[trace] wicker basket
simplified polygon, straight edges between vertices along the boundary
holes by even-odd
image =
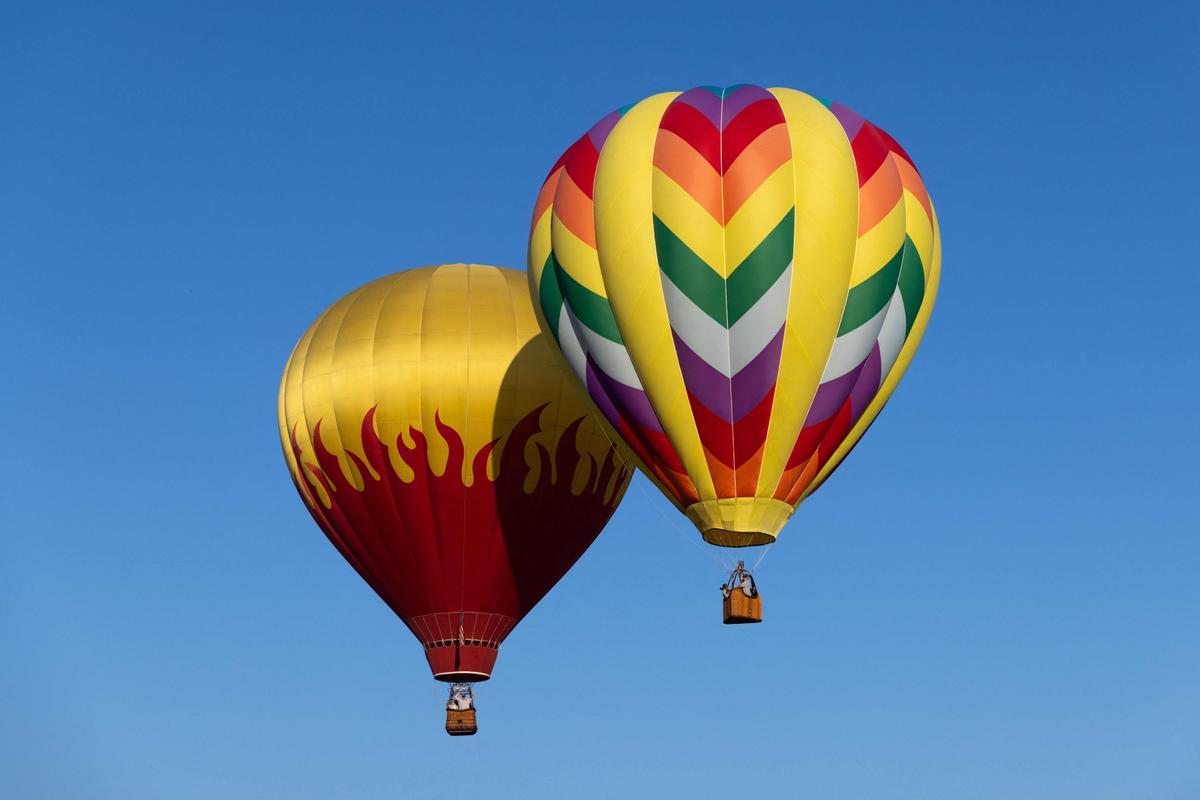
[[[449,735],[454,736],[474,735],[477,731],[476,709],[456,710],[448,709],[446,719],[446,730]]]
[[[738,587],[730,592],[729,596],[724,598],[723,605],[723,620],[725,624],[761,623],[762,619],[762,600],[761,595],[748,596]]]

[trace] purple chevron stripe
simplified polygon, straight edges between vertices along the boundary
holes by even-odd
[[[879,390],[882,376],[882,369],[880,348],[877,342],[862,366],[859,378],[856,382],[850,396],[852,424],[857,421]]]
[[[718,370],[709,365],[706,361],[689,348],[682,338],[672,330],[682,376],[688,391],[707,409],[720,419],[732,421],[732,413],[730,379]]]
[[[783,338],[783,326],[780,330],[755,358],[735,375],[732,381],[689,348],[684,340],[672,330],[681,371],[688,391],[707,409],[720,418],[735,423],[739,421],[755,408],[776,383]]]
[[[602,148],[605,141],[622,116],[618,111],[613,111],[606,116],[597,123],[588,131],[587,135],[598,152]]]
[[[673,102],[680,102],[688,104],[700,112],[713,124],[714,128],[719,127],[721,116],[721,98],[704,88],[696,88],[687,91],[678,96]]]
[[[723,100],[722,121],[721,127],[722,131],[746,106],[763,99],[772,99],[773,95],[761,87],[750,85],[744,85],[731,92],[727,92]]]
[[[767,394],[777,383],[784,331],[783,325],[770,342],[744,367],[734,376],[732,388],[734,420],[739,421],[757,406]]]
[[[613,426],[619,430],[619,413],[610,396],[597,376],[591,360],[587,358],[586,365],[586,386],[589,396]]]
[[[807,427],[825,420],[834,414],[841,406],[852,391],[861,372],[866,362],[864,362],[840,377],[822,384],[818,388],[803,427]]]
[[[640,426],[655,432],[662,432],[662,427],[646,395],[643,391],[628,386],[604,373],[589,357],[587,362],[589,394],[594,398],[598,395],[592,389],[593,381],[608,394],[610,398]]]
[[[859,130],[865,122],[864,118],[843,104],[836,102],[830,104],[829,108],[842,125],[846,133],[848,140],[852,141]]]

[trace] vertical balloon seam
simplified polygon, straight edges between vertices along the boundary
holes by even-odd
[[[650,156],[647,160],[649,193],[649,210],[651,214],[651,222],[655,219],[653,186],[655,166],[655,152],[663,121],[673,105],[681,100],[687,92],[672,92],[670,100],[664,105],[653,126],[653,134],[649,142]],[[666,294],[665,279],[658,253],[657,227],[650,225],[651,250],[654,254],[653,272],[658,279],[655,285],[664,308],[664,318],[673,337],[674,335],[670,310]],[[688,412],[691,416],[691,423],[686,433],[694,433],[699,450],[700,460],[696,462],[703,479],[712,487],[714,500],[719,494],[716,489],[705,446],[689,402]],[[673,450],[680,459],[683,474],[692,482],[697,494],[696,502],[703,501],[704,497],[701,487],[705,481],[698,485],[682,460],[680,444],[670,433],[655,404],[651,402],[649,406],[662,425],[664,434]],[[676,356],[671,363],[664,362],[659,368],[676,369],[685,399],[688,392],[687,384],[678,355],[677,346],[673,344],[672,351]],[[636,360],[631,359],[632,365],[641,380],[645,382]],[[677,428],[682,432],[685,426],[681,425]],[[647,390],[648,400],[651,393]]]
[[[513,367],[519,366],[518,361],[521,353],[527,345],[519,345],[520,337],[515,311],[515,299],[510,281],[501,273],[509,299],[509,307],[514,310],[512,317],[514,338],[518,343],[514,352]],[[503,435],[503,441],[497,440],[497,444],[493,449],[492,453],[497,462],[495,488],[498,493],[500,483],[503,477],[500,473],[500,464],[499,459],[506,449],[514,445],[513,440],[513,428]],[[496,540],[500,535],[501,521],[498,514],[497,519],[493,525],[491,533],[488,539],[488,552],[495,551]],[[492,588],[492,596],[489,601],[489,607],[495,607],[503,590],[502,581],[496,581]],[[517,620],[522,619],[531,609],[522,608],[518,598],[516,605],[518,611]],[[519,420],[523,410],[518,407],[514,407],[514,416]],[[505,544],[505,557],[511,562],[512,555]],[[522,451],[521,456],[523,462],[528,466],[527,454]],[[543,411],[538,414],[539,430],[541,429],[540,421]],[[559,399],[561,404],[562,395],[560,378],[560,388]],[[513,589],[516,594],[516,581],[513,580]],[[521,448],[526,451],[528,442]],[[524,484],[519,488],[524,492]],[[501,377],[501,385],[505,378]]]
[[[936,225],[936,218],[931,216],[930,271],[927,286],[905,339],[880,391],[868,406],[863,415],[849,432],[832,457],[815,478],[812,485],[805,492],[805,496],[812,494],[840,465],[853,450],[887,403],[914,356],[922,340],[925,326],[932,311],[933,300],[936,293],[938,265],[934,262],[939,261]]]
[[[694,423],[685,431],[682,425],[672,426],[659,414],[655,403],[651,401],[651,392],[643,368],[639,368],[638,360],[630,355],[630,362],[641,383],[646,387],[645,391],[650,408],[662,425],[664,437],[680,460],[683,475],[692,483],[698,497],[697,503],[704,500],[703,488],[707,485],[713,489],[712,494],[716,498],[716,492],[704,452],[704,447]],[[646,109],[651,101],[665,102],[651,128],[649,118],[647,122],[647,130],[652,129],[654,134],[649,141],[649,156],[646,160],[648,184],[652,184],[654,172],[654,146],[664,117],[670,107],[683,93],[679,92],[666,92],[643,100],[633,105],[628,115],[619,122],[617,127],[627,120],[633,118],[633,112],[639,108]],[[696,464],[699,474],[693,476],[687,467],[683,454],[685,450],[678,439],[678,433],[691,433],[695,435],[700,457]],[[661,293],[659,297],[664,306],[664,315],[669,327],[670,317],[665,307],[666,301],[661,272],[658,263],[654,229],[651,225],[649,251],[655,254],[653,271],[657,273],[659,278],[658,287]],[[679,382],[686,396],[686,384],[677,357],[672,364],[657,364],[658,369],[668,370],[673,366],[678,373]],[[609,277],[601,259],[601,275],[608,295]],[[623,339],[627,338],[627,332],[618,317],[615,322]],[[597,234],[599,239],[599,215],[594,206],[593,212],[596,216]],[[649,211],[653,214],[652,192],[649,201]],[[706,482],[702,481],[697,485],[697,478],[707,478]],[[598,166],[596,175],[598,180],[601,171]]]
[[[895,364],[887,379],[893,386],[887,397],[876,397],[856,426],[845,439],[829,464],[814,479],[812,485],[804,492],[806,497],[816,491],[836,470],[845,460],[877,418],[898,385],[901,378],[914,358],[932,314],[940,281],[941,261],[940,234],[936,214],[930,201],[932,236],[930,262],[931,262],[927,288],[909,335],[906,339]]]
[[[863,383],[864,379],[870,380],[870,375],[866,374],[867,366],[878,349],[878,338],[885,329],[886,318],[899,283],[906,248],[902,240],[898,254],[900,261],[894,281],[887,281],[884,285],[891,285],[891,291],[887,292],[883,308],[876,315],[883,315],[879,328],[872,340],[871,346],[863,360],[858,366],[853,368],[857,373],[839,409],[834,412],[834,422],[821,437],[814,452],[818,460],[818,464],[822,469],[834,453],[829,455],[823,464],[821,458],[822,449],[827,452],[830,444],[835,452],[850,430],[858,421],[854,416],[854,400],[856,391],[862,386],[870,386]],[[860,177],[860,197],[867,184],[881,170],[889,168],[896,172],[896,178],[899,182],[899,173],[893,160],[894,157],[889,149],[888,154],[878,166],[874,174]],[[848,407],[851,418],[849,426],[845,431],[836,431],[836,417],[842,413],[840,409]],[[870,281],[876,280],[888,267],[886,262],[873,273],[851,289],[851,293],[859,286],[864,286]],[[907,240],[907,210],[902,193],[897,203],[904,221],[902,226]],[[873,130],[868,131],[869,121],[859,130],[859,135],[866,133],[877,137]],[[882,388],[885,376],[881,376],[875,391],[876,394]],[[860,202],[860,228],[862,223],[862,206]],[[865,235],[873,229],[860,233],[860,237]],[[803,497],[797,497],[797,506]],[[871,324],[869,320],[861,325]],[[867,401],[868,406],[874,394]],[[846,303],[849,304],[849,293]],[[882,220],[876,224],[882,224]]]
[[[342,502],[352,503],[360,498],[351,499],[340,495],[336,487],[337,478],[326,474],[326,469],[320,462],[319,454],[323,448],[328,452],[319,433],[323,418],[310,430],[315,463],[312,471],[329,498],[328,511],[323,506],[318,510],[325,523],[324,528],[331,543],[342,555],[351,554],[347,559],[368,585],[386,602],[392,593],[392,587],[379,567],[379,562],[358,531],[344,525],[337,525],[336,519],[344,516]],[[333,459],[329,467],[337,469],[346,486],[354,486],[340,458],[330,452]],[[335,436],[339,442],[339,449],[345,450],[334,420]],[[307,427],[308,412],[307,404],[302,404],[302,413]],[[306,355],[303,366],[306,373],[310,359]],[[344,314],[346,307],[340,309]]]
[[[355,556],[355,561],[362,564],[364,572],[360,573],[368,584],[380,595],[390,594],[390,589],[378,576],[380,572],[373,556],[369,553],[357,531],[340,531],[330,523],[328,528],[336,533],[337,541],[331,541],[335,548],[340,550],[339,543]],[[308,411],[303,389],[300,407],[301,418],[306,429],[315,455],[319,447],[321,419],[313,427],[309,425]],[[332,319],[335,311],[339,314],[338,326],[348,310],[349,303],[342,303],[362,292],[361,287],[329,308],[319,319],[322,323]],[[302,387],[307,384],[312,344],[320,327],[314,326],[300,366],[300,380]],[[329,499],[331,511],[336,509],[338,501],[331,487],[322,485],[322,489]],[[339,457],[336,465],[345,473],[345,466]],[[334,423],[335,435],[341,445],[340,433],[336,429],[336,419]],[[327,518],[327,511],[322,507],[321,514]],[[303,467],[300,473],[302,479],[306,479]],[[316,502],[322,505],[320,498],[316,495]],[[353,538],[347,540],[347,533]],[[321,469],[317,465],[318,475]]]
[[[795,161],[796,153],[791,151],[790,156],[792,163],[792,193],[793,197],[792,214],[798,214],[797,205],[799,194],[798,183],[801,177]],[[772,480],[776,487],[773,491],[766,493],[766,497],[777,500],[781,499],[781,488],[787,476],[788,468],[786,458],[778,476],[775,476]],[[793,272],[791,278],[793,282],[801,278],[799,268],[795,265],[795,253],[799,243],[798,239],[793,236],[791,257]],[[783,123],[789,133],[789,150],[791,146],[791,123],[788,118],[787,114],[783,114]],[[842,298],[841,309],[838,313],[839,318],[843,315],[849,291],[849,282],[846,291]],[[856,236],[850,253],[848,257],[851,262],[855,259],[858,244]],[[819,378],[813,394],[809,399],[809,407],[815,401],[815,389],[819,389],[820,383]],[[775,90],[765,90],[774,98],[776,103],[780,102]],[[787,305],[785,311],[785,316],[791,309],[791,294],[789,293]],[[775,422],[777,416],[773,413],[768,422],[769,426]],[[802,92],[795,92],[800,96],[811,99],[816,99]],[[819,100],[815,101],[827,107],[825,112],[828,112],[827,104]],[[779,369],[784,365],[781,353]],[[827,365],[831,354],[827,354],[825,358]],[[771,436],[770,427],[766,436]],[[856,200],[856,214],[859,206]],[[777,371],[776,380],[780,379]],[[847,274],[847,282],[851,279]],[[849,147],[849,141],[846,146]],[[855,194],[857,195],[857,186]]]
[[[354,492],[352,497],[340,498],[344,501],[366,511],[366,490],[373,477],[369,459],[361,459],[363,466],[359,465],[360,460],[354,454],[349,440],[342,435],[342,427],[335,406],[333,413],[324,418],[331,420],[342,451],[339,461],[346,477],[358,474],[358,483],[362,483],[362,490]],[[381,572],[376,566],[377,581],[382,581],[387,590],[387,597],[395,597],[396,589],[386,577],[396,571],[394,567],[399,563],[394,552],[388,543],[389,537],[385,536],[373,514],[364,514],[370,521],[370,531],[379,546],[368,549],[373,553],[379,553],[379,558],[372,558],[377,564],[385,560],[388,566]],[[334,331],[332,345],[335,351],[346,329],[346,323],[356,306],[372,296],[373,290],[387,279],[381,279],[372,282],[353,295],[348,301]],[[365,453],[365,443],[360,442],[359,450]],[[353,469],[347,472],[343,458]],[[330,376],[336,372],[331,362]],[[357,410],[355,414],[362,414],[363,410]],[[370,471],[364,473],[363,465]]]
[[[913,195],[911,188],[904,182],[894,141],[885,131],[880,137],[888,148],[887,160],[896,170],[901,183],[899,203],[904,213],[904,239],[901,249],[901,265],[897,275],[896,287],[889,298],[884,321],[876,338],[871,355],[879,351],[882,359],[884,338],[889,332],[888,321],[892,314],[898,313],[904,318],[905,330],[890,364],[885,372],[881,371],[875,391],[855,416],[851,407],[851,425],[834,444],[833,451],[814,478],[810,490],[807,486],[798,503],[812,493],[821,482],[834,472],[857,443],[887,402],[907,367],[899,357],[913,330],[915,320],[925,299],[924,292],[912,319],[908,319],[908,309],[902,291],[906,272],[911,273],[914,258],[924,283],[925,264],[912,238],[913,225],[921,220],[909,219],[909,201],[906,195]],[[861,382],[870,376],[860,373],[846,402],[851,404]],[[872,408],[877,409],[869,421],[864,422],[867,411]],[[913,342],[912,353],[920,343],[919,334]],[[844,449],[841,444],[849,442]],[[897,379],[890,380],[894,373]]]
[[[786,492],[781,491],[785,479],[788,471],[787,465],[789,461],[785,461],[784,468],[779,477],[775,491],[772,493],[772,497],[786,502],[793,492],[795,487],[803,477],[805,471],[801,470],[792,481]],[[796,433],[797,440],[804,429],[804,422],[811,410],[821,386],[820,376],[819,375],[813,394],[809,399],[808,408],[801,422],[801,430]],[[852,280],[852,274],[848,274],[846,290],[842,297],[841,310],[838,314],[839,321],[844,315]],[[852,247],[848,257],[852,265],[857,256],[858,238],[856,233]],[[825,363],[820,374],[823,375],[832,355],[832,348],[836,341],[836,333],[830,350],[825,357]],[[861,202],[858,198],[858,186],[855,190],[856,202],[856,215],[861,215]],[[798,181],[799,177],[795,175],[793,180]],[[796,503],[790,503],[795,509]],[[852,146],[848,139],[847,146]],[[857,168],[854,175],[857,179]],[[827,104],[822,103],[828,109]],[[793,451],[795,446],[794,442]]]
[[[819,420],[810,420],[821,393],[821,389],[826,389],[826,393],[846,379],[842,375],[826,378],[828,371],[836,356],[844,357],[847,348],[854,346],[855,341],[849,337],[859,333],[878,317],[881,330],[899,277],[899,264],[897,265],[895,281],[891,281],[891,291],[887,293],[882,308],[850,330],[844,330],[847,321],[855,310],[851,308],[851,299],[857,290],[862,293],[875,288],[873,284],[884,277],[890,263],[903,256],[904,248],[902,240],[898,253],[856,284],[852,275],[848,285],[839,332],[826,358],[826,363],[818,389],[818,394],[814,396],[809,413],[801,432],[814,426],[828,426],[818,436],[809,459],[816,459],[818,470],[826,464],[821,458],[822,451],[828,452],[828,445],[834,435],[844,436],[846,432],[838,432],[837,423],[858,386],[864,368],[870,360],[880,331],[875,331],[864,359],[856,366],[851,366],[845,375],[852,376],[845,391],[845,396],[827,416]],[[859,247],[864,236],[875,230],[875,225],[867,231],[862,231],[863,191],[871,179],[884,169],[890,167],[896,171],[889,152],[871,175],[862,175],[862,163],[857,163],[859,204],[859,232],[856,238],[854,256],[857,261]],[[807,469],[798,475],[796,480],[785,496],[787,501],[798,507],[803,497],[803,492],[816,476],[805,478]],[[868,136],[879,139],[869,122],[863,122],[855,132],[855,136]],[[854,141],[848,129],[846,135],[852,147]],[[898,203],[904,213],[902,195]],[[861,161],[856,150],[856,163]],[[897,171],[896,179],[898,183],[900,177]],[[881,224],[886,220],[882,219],[876,224]]]
[[[417,325],[418,337],[416,348],[417,377],[416,384],[417,411],[416,418],[420,425],[419,435],[427,439],[440,434],[435,424],[431,426],[425,418],[425,404],[422,400],[426,381],[425,370],[424,334],[430,293],[437,274],[441,269],[441,265],[432,267],[425,282]],[[446,580],[440,533],[440,520],[431,510],[437,508],[434,495],[434,481],[425,481],[427,507],[431,509],[430,518],[430,528],[433,533],[433,550],[437,556],[435,564],[440,579],[439,584],[444,592]],[[414,470],[424,467],[434,474],[430,451],[426,445],[422,454],[428,463],[424,465],[413,465]],[[419,444],[410,424],[410,435],[414,441],[414,445]],[[431,607],[430,612],[434,611],[436,607]],[[446,469],[450,468],[448,459]]]
[[[808,203],[817,187],[812,184],[811,168],[802,173],[800,158],[811,159],[813,154],[806,152],[818,143],[828,146],[840,142],[839,154],[850,173],[839,176],[822,176],[827,180],[848,179],[853,188],[844,199],[853,205],[853,215],[858,215],[857,173],[851,148],[841,124],[829,111],[828,104],[801,91],[779,87],[766,89],[780,107],[792,164],[791,196],[793,216],[791,258],[792,271],[783,326],[787,335],[781,347],[775,388],[787,381],[789,404],[772,408],[766,443],[772,449],[771,472],[758,478],[755,496],[790,506],[785,518],[791,516],[795,507],[785,503],[784,487],[790,488],[801,473],[799,466],[790,464],[803,421],[819,386],[820,372],[813,372],[819,359],[828,357],[827,349],[836,338],[836,324],[843,314],[846,296],[841,286],[840,272],[849,281],[857,242],[856,225],[844,244],[847,252],[837,254],[829,252],[811,253],[814,245],[801,230],[802,225],[817,227],[801,207],[801,199]],[[800,331],[797,317],[803,313],[803,306],[793,307],[799,286],[806,287],[809,301],[817,304],[825,314],[829,339],[818,350],[810,351]],[[804,387],[803,399],[792,395],[792,379],[799,372],[812,372],[812,387]],[[836,289],[842,300],[836,308],[823,300],[822,290]],[[814,129],[811,124],[820,118],[830,130],[824,132]],[[829,280],[834,257],[839,265],[834,281]],[[818,108],[821,116],[805,121],[804,116],[813,116]],[[804,322],[808,325],[815,315],[806,315]],[[809,335],[820,336],[822,332],[809,330]],[[774,432],[776,424],[785,426]],[[794,129],[793,123],[803,127]]]
[[[471,367],[471,320],[472,300],[471,293],[473,269],[469,264],[466,268],[465,345],[463,356],[466,373],[466,385],[464,409],[463,439],[464,453],[463,463],[459,468],[459,479],[465,481],[461,472],[471,460],[466,451],[472,441],[470,437]],[[459,619],[458,632],[461,641],[463,635],[463,624],[465,608],[466,580],[466,555],[468,543],[468,496],[465,490],[462,495],[462,509],[461,520],[458,609]]]
[[[722,273],[722,290],[726,325],[731,325],[729,307],[729,291],[730,269],[728,251],[728,221],[726,211],[726,172],[727,166],[725,162],[725,100],[729,87],[721,87],[719,110],[718,143],[719,183],[721,217]],[[725,337],[727,366],[729,373],[727,388],[730,412],[729,421],[729,434],[732,463],[733,496],[736,497],[738,492],[738,470],[737,439],[734,425],[733,386],[733,362],[732,333],[730,328],[726,328]]]
[[[668,295],[668,281],[673,285],[671,296],[682,295],[680,302],[686,303],[690,298],[682,283],[683,273],[690,269],[694,271],[707,270],[715,272],[717,268],[707,264],[697,268],[694,260],[704,260],[687,241],[687,231],[673,229],[662,217],[665,210],[655,189],[656,172],[665,173],[658,163],[658,150],[664,131],[664,123],[672,113],[687,115],[683,108],[694,109],[696,114],[704,114],[686,99],[691,94],[703,91],[714,94],[707,89],[697,88],[676,94],[664,108],[654,128],[651,144],[652,154],[649,164],[650,205],[655,261],[653,270],[658,280],[656,285],[665,307],[665,319],[673,341],[674,366],[678,368],[683,389],[687,397],[691,431],[695,432],[702,458],[697,464],[706,474],[713,489],[714,500],[721,498],[723,493],[718,486],[711,462],[715,457],[702,432],[693,397],[693,387],[689,387],[679,343],[690,332],[685,329],[682,334],[676,326],[683,326],[680,307],[673,308]],[[679,266],[679,274],[672,276],[664,266],[664,243],[670,243],[677,246],[681,254],[686,254],[688,264]],[[715,128],[717,149],[717,170],[720,166],[721,132]],[[724,282],[724,228],[719,233],[722,249],[721,278]],[[671,130],[678,136],[699,155],[695,142],[688,142],[683,132]],[[723,188],[719,171],[716,180],[723,215]],[[722,302],[727,316],[728,303],[724,285],[722,285]],[[718,98],[718,123],[724,92],[723,88]],[[728,370],[729,348],[726,336],[726,356]],[[699,345],[692,339],[693,348]],[[680,186],[684,194],[688,194],[687,190]]]
[[[412,540],[415,533],[408,531],[409,527],[399,504],[399,492],[396,482],[402,480],[391,461],[394,451],[398,450],[394,442],[389,442],[380,435],[380,439],[388,448],[384,455],[384,462],[382,472],[388,488],[387,495],[394,519],[411,562],[415,564],[418,560],[415,544]],[[389,282],[376,317],[371,346],[372,364],[380,364],[376,356],[379,337],[379,329],[384,311],[388,306],[388,302],[402,284],[402,279],[393,278]],[[375,385],[375,373],[373,369],[372,374],[372,400],[376,408],[382,401]],[[425,595],[427,607],[433,609],[436,605],[427,585],[421,588]],[[416,471],[425,465],[411,465],[416,480]],[[378,427],[378,420],[373,418],[372,423]],[[417,361],[419,370],[419,352]]]
[[[788,159],[791,164],[792,174],[792,212],[794,216],[794,225],[798,224],[798,193],[799,169],[796,159],[797,155],[792,148],[792,137],[791,124],[779,98],[771,88],[764,88],[767,94],[771,96],[780,107],[784,128],[787,133]],[[796,250],[798,245],[797,238],[793,235],[792,247],[789,259],[791,271],[789,282],[787,301],[783,309],[783,324],[785,328],[787,318],[791,309],[792,287],[799,278],[799,268],[795,261]],[[773,401],[772,412],[768,415],[762,448],[765,454],[767,443],[771,441],[775,426],[779,417]],[[786,346],[786,341],[781,341],[780,346],[779,360],[775,370],[774,382],[778,387],[784,362],[783,351]],[[755,499],[775,499],[773,493],[768,493],[762,498],[756,484]],[[763,480],[762,471],[766,466],[760,461],[759,473],[755,480],[757,485]],[[782,470],[780,476],[773,479],[772,483],[777,483],[782,474]],[[783,465],[786,469],[786,460]]]
[[[332,415],[346,460],[353,462],[362,484],[362,492],[355,497],[355,503],[366,509],[366,492],[376,470],[367,451],[367,443],[360,436],[358,450],[365,456],[360,460],[352,455],[353,449],[341,434],[342,429],[336,406]],[[366,301],[376,302],[376,290],[388,284],[388,278],[380,278],[369,283],[350,301],[334,336],[334,347],[336,351],[346,329],[347,320],[353,317],[356,306],[365,305]],[[384,534],[373,515],[366,515],[371,517],[372,527],[378,538],[382,552],[391,565],[390,573],[400,561],[392,544],[392,537]],[[374,425],[373,409],[377,407],[378,397],[374,391],[374,376],[372,373],[370,407],[371,425]],[[383,297],[379,297],[373,314],[378,326],[379,315],[383,308]],[[358,421],[360,434],[365,422],[364,409],[355,409],[354,413],[360,417]],[[386,473],[390,468],[390,464],[385,464],[385,469],[379,469],[378,482],[384,482]],[[370,346],[374,348],[374,337]]]
[[[823,381],[819,389],[837,385],[836,381],[844,380],[844,376],[850,376],[849,385],[840,401],[835,405],[827,416],[812,422],[813,426],[828,426],[818,434],[809,459],[814,460],[819,470],[823,465],[821,454],[827,450],[826,445],[836,433],[837,422],[858,384],[858,378],[868,360],[878,334],[876,331],[871,339],[871,344],[862,358],[855,356],[846,372]],[[854,344],[854,340],[846,338],[862,331],[879,315],[886,316],[888,304],[894,291],[888,292],[882,309],[874,313],[852,329],[844,330],[846,322],[854,311],[850,301],[855,295],[855,290],[877,279],[890,262],[875,267],[875,271],[856,284],[851,276],[839,328],[839,335],[835,339],[827,359],[825,374],[848,341],[851,348]],[[864,189],[873,177],[892,163],[887,159],[877,166],[875,174],[865,176],[856,151],[856,171],[858,175],[859,206],[855,254],[855,261],[857,265],[858,250],[867,231],[862,230]],[[816,475],[806,477],[802,474],[788,494],[788,500],[799,506],[800,496]],[[871,135],[867,128],[868,123],[863,123],[853,138],[847,129],[846,134],[853,149],[855,137]],[[814,407],[818,400],[814,396]],[[807,419],[805,427],[810,427]]]
[[[551,217],[551,256],[546,263],[546,267],[552,271],[552,278],[558,286],[559,294],[562,298],[568,322],[585,357],[585,364],[597,372],[596,387],[614,408],[618,415],[618,419],[612,423],[616,432],[616,424],[624,418],[629,429],[637,441],[654,461],[658,460],[657,448],[640,433],[640,424],[636,422],[636,417],[627,406],[624,398],[614,391],[610,391],[606,381],[620,382],[618,378],[607,375],[606,371],[601,369],[592,353],[588,338],[582,327],[586,325],[582,317],[575,309],[571,299],[573,292],[568,291],[569,287],[564,285],[564,281],[573,280],[566,268],[561,264],[553,240],[553,231],[556,227],[565,225],[558,213],[558,195],[563,185],[562,180],[564,174],[567,180],[574,181],[571,171],[575,147],[589,142],[595,147],[595,142],[592,134],[597,126],[596,125],[565,152],[559,163],[559,175],[554,178],[556,184],[549,210]],[[669,478],[673,490],[667,494],[678,506],[685,493],[674,470],[665,464],[654,464],[663,474],[663,478]],[[592,186],[587,187],[589,199],[589,212],[593,218],[592,225],[595,226],[596,205],[594,201],[595,179],[599,158],[611,130],[605,134],[596,153],[597,164],[591,170]],[[643,466],[644,471],[650,479],[662,488],[657,476],[653,475],[652,462],[644,460],[634,451],[631,455]],[[638,374],[623,340],[614,344],[624,356],[630,370]],[[607,296],[595,295],[608,311],[608,315],[613,316]],[[647,406],[662,430],[662,421],[657,412],[647,399]],[[630,387],[630,391],[645,395],[643,383],[638,375],[638,386]],[[591,395],[591,387],[585,382],[584,387],[585,394]],[[620,110],[617,124],[629,107]],[[673,455],[675,449],[668,439],[667,444],[671,449]],[[579,376],[581,381],[585,380],[585,376]],[[587,291],[586,287],[582,287],[582,291]],[[681,498],[676,502],[675,497]],[[599,266],[597,257],[597,271]]]

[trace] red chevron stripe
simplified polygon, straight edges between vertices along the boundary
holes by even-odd
[[[906,161],[916,170],[915,164],[903,148],[885,131],[878,128],[874,128],[883,141],[890,152],[894,153]]]
[[[699,496],[692,482],[684,472],[682,466],[664,434],[637,426],[637,431],[623,414],[618,419],[618,430],[625,442],[642,461],[664,487],[668,489],[679,503],[685,505],[699,501]],[[662,463],[663,459],[674,466]],[[667,458],[659,459],[660,454]],[[649,443],[649,449],[643,442]]]
[[[787,461],[786,468],[790,469],[799,466],[809,459],[815,451],[832,424],[834,415],[813,425],[803,428]]]
[[[764,98],[747,106],[732,120],[726,124],[722,139],[722,149],[723,171],[733,164],[742,151],[767,129],[786,121],[778,102],[773,98]]]
[[[672,131],[696,150],[716,171],[720,171],[720,156],[721,140],[720,133],[704,115],[688,103],[673,101],[668,107],[659,125],[660,129]]]
[[[593,199],[595,172],[599,155],[589,136],[585,135],[570,148],[565,156],[565,166],[575,185],[583,191],[589,199]]]
[[[689,390],[688,397],[703,446],[723,465],[735,469],[753,457],[765,440],[769,422],[774,393],[773,387],[755,407],[734,425],[707,409]],[[742,453],[742,458],[735,463],[734,453],[735,441],[737,450]]]
[[[891,152],[886,141],[879,134],[878,130],[870,122],[865,122],[852,143],[852,148],[857,167],[860,188],[870,179],[880,167]]]

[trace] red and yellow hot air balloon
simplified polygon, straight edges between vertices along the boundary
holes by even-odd
[[[279,397],[279,424],[287,464],[302,499],[329,540],[421,642],[435,679],[451,683],[489,679],[500,643],[579,558],[603,528],[626,489],[630,473],[594,420],[585,399],[569,384],[548,338],[539,331],[523,273],[494,267],[458,264],[410,270],[382,278],[347,295],[323,313],[298,342],[285,369]]]
[[[536,202],[529,251],[529,277],[543,323],[604,418],[620,435],[639,466],[712,544],[734,547],[772,543],[795,508],[835,470],[883,408],[917,349],[933,307],[941,265],[937,220],[923,181],[909,156],[889,135],[845,106],[789,89],[740,86],[662,93],[608,115],[571,146],[553,167]]]

